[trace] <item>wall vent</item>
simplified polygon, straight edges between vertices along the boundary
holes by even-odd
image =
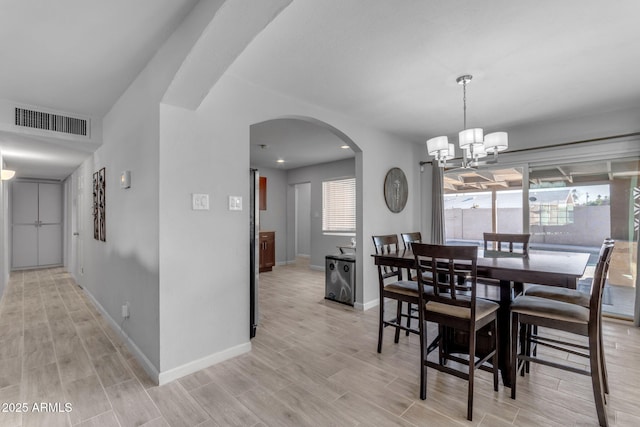
[[[82,136],[88,136],[88,120],[55,114],[16,107],[15,110],[15,125],[18,126],[44,130]]]

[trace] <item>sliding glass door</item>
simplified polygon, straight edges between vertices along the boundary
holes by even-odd
[[[589,292],[598,251],[603,239],[611,236],[616,242],[603,299],[603,312],[626,318],[633,318],[636,288],[638,232],[639,209],[640,203],[638,177],[640,163],[637,158],[539,166],[531,165],[529,173],[529,218],[532,247],[552,250],[590,252],[592,256],[586,273],[578,285],[581,290]]]
[[[523,228],[522,167],[496,167],[487,169],[456,169],[444,172],[444,198],[446,242],[450,244],[459,243],[483,245],[483,232],[521,233]]]

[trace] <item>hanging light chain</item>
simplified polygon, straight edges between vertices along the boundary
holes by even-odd
[[[463,78],[462,82],[463,86],[463,130],[467,128],[466,125],[466,86],[467,82],[466,78]]]

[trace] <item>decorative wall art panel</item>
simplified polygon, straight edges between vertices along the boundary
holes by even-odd
[[[408,197],[408,185],[405,174],[403,172],[400,168],[394,167],[387,172],[384,183],[384,195],[387,206],[391,212],[397,213],[402,211],[406,204]]]
[[[93,174],[93,205],[94,227],[94,239],[102,241],[106,241],[106,221],[105,217],[106,211],[105,197],[106,191],[106,172],[105,168],[103,168]]]

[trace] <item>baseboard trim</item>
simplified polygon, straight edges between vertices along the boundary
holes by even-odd
[[[251,343],[247,342],[204,357],[166,371],[160,372],[158,376],[158,385],[161,386],[175,380],[198,371],[222,362],[229,359],[251,351]]]
[[[138,360],[145,371],[156,384],[158,384],[159,378],[159,371],[155,366],[138,347],[135,343],[120,326],[86,288],[81,288],[84,293],[88,296],[104,317],[112,328],[118,334],[134,357]]]
[[[311,270],[321,271],[325,271],[325,266],[308,265]]]
[[[355,307],[360,310],[365,311],[378,306],[379,304],[379,299],[375,299],[367,302],[363,304],[361,303],[356,303]]]

